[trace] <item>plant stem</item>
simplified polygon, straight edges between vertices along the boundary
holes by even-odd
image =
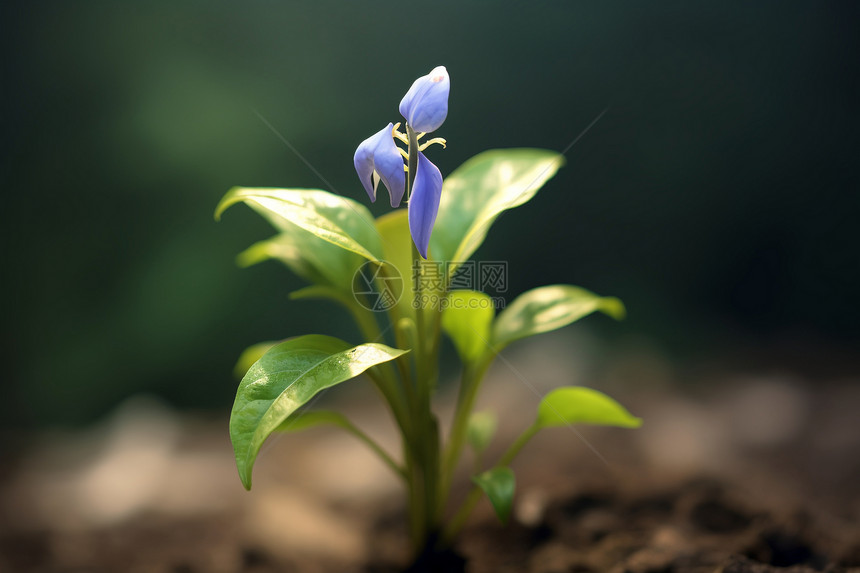
[[[397,425],[405,436],[410,432],[410,418],[407,409],[408,407],[402,396],[397,390],[397,385],[392,370],[383,370],[376,367],[367,370],[367,375],[370,377],[388,405],[391,411]]]
[[[435,365],[435,340],[428,341],[425,302],[422,295],[423,287],[420,272],[422,259],[413,241],[412,246],[413,269],[418,269],[419,275],[416,279],[413,271],[413,293],[415,305],[415,327],[416,335],[412,353],[415,393],[407,398],[411,406],[413,432],[410,438],[410,457],[408,471],[410,490],[410,509],[413,545],[417,555],[423,552],[429,539],[435,536],[438,530],[436,507],[438,490],[437,481],[439,473],[439,446],[438,423],[431,410],[431,396],[437,369]],[[407,197],[410,196],[416,173],[418,160],[418,141],[415,131],[407,124],[406,129],[409,143],[408,158]]]
[[[344,423],[341,427],[353,435],[368,446],[374,452],[380,457],[382,461],[400,477],[407,480],[406,471],[399,465],[391,457],[381,446],[363,431],[356,426],[351,422],[345,419]]]
[[[480,384],[491,362],[491,357],[483,357],[477,361],[466,365],[462,376],[455,413],[447,447],[445,451],[440,484],[439,505],[438,512],[441,518],[450,492],[454,474],[465,442],[469,418],[472,411]]]
[[[450,543],[451,541],[465,524],[474,508],[480,499],[482,491],[478,486],[474,486],[443,532],[441,543],[446,544]],[[494,467],[504,467],[509,465],[520,451],[541,428],[535,424],[525,430],[500,458]]]
[[[436,533],[437,479],[439,472],[439,451],[438,424],[431,410],[432,379],[435,374],[431,349],[427,343],[427,331],[425,325],[425,310],[422,295],[422,282],[419,278],[414,287],[416,300],[420,301],[415,310],[417,335],[413,352],[416,393],[414,403],[414,422],[416,430],[414,436],[414,448],[416,457],[412,475],[415,492],[411,502],[419,505],[413,508],[417,516],[417,525],[419,529],[415,537],[416,543],[415,548],[417,552],[422,551],[429,538]],[[420,265],[421,257],[413,243],[413,263]]]
[[[394,369],[388,362],[374,367],[367,372],[389,406],[397,424],[403,432],[408,432],[409,418],[407,411],[407,402],[402,390],[396,382]],[[351,314],[365,339],[370,342],[378,342],[382,340],[382,334],[376,319],[371,312],[357,304],[355,300],[350,300],[346,297],[341,297],[340,301]]]
[[[398,391],[406,402],[412,401],[408,393],[411,389],[408,385],[412,382],[409,370],[410,355],[402,355],[396,359],[397,368],[401,377],[402,385],[398,387]],[[394,329],[395,344],[397,348],[407,348],[409,347],[401,329],[398,324],[402,317],[400,312],[399,305],[396,304],[387,309],[387,315],[389,319],[390,327]],[[380,273],[384,279],[394,279],[389,270],[388,265],[384,264],[380,266]]]
[[[523,432],[500,458],[494,467],[501,467],[508,466],[519,453],[522,448],[529,442],[540,429],[540,425],[534,424]]]

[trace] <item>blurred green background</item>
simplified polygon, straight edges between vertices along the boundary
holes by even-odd
[[[247,208],[233,208],[218,225],[211,216],[218,199],[233,185],[319,187],[365,201],[350,160],[357,143],[397,117],[397,103],[413,80],[441,63],[453,78],[449,118],[439,133],[450,145],[432,156],[444,174],[486,148],[530,146],[562,150],[605,108],[609,111],[568,153],[568,164],[531,203],[500,218],[477,257],[510,262],[510,296],[540,284],[566,282],[623,298],[631,313],[622,325],[594,319],[594,328],[608,341],[643,340],[681,363],[785,347],[826,361],[860,355],[858,216],[858,4],[847,2],[488,2],[322,2],[4,2],[0,8],[3,50],[2,161],[4,251],[2,356],[4,381],[0,426],[15,427],[79,424],[95,419],[132,392],[155,392],[181,407],[228,411],[236,386],[230,374],[236,357],[250,343],[314,331],[356,339],[343,313],[326,303],[288,301],[286,295],[303,284],[274,262],[241,271],[233,259],[243,248],[273,232]],[[254,114],[256,109],[332,184],[331,190]]]

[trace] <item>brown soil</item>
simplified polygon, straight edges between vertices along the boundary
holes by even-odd
[[[486,521],[468,530],[457,545],[456,553],[410,567],[411,571],[432,571],[579,573],[603,572],[632,573],[739,573],[860,571],[860,541],[856,525],[840,524],[832,530],[810,523],[810,516],[800,511],[784,519],[750,505],[730,500],[730,490],[714,481],[693,481],[670,492],[635,497],[599,489],[549,503],[544,519],[529,527],[517,522],[504,529]],[[371,559],[365,564],[347,564],[321,555],[284,557],[252,543],[241,544],[237,525],[229,518],[167,519],[150,516],[134,519],[121,527],[62,535],[48,532],[6,533],[0,539],[3,571],[99,571],[159,571],[180,573],[228,570],[258,573],[284,571],[347,571],[390,572],[405,570],[404,561]],[[394,525],[379,525],[368,544],[378,547],[384,537],[401,538],[400,532],[386,530]]]
[[[822,385],[786,377],[732,377],[683,392],[664,379],[636,389],[615,372],[593,384],[622,400],[647,421],[641,431],[583,428],[580,435],[601,454],[599,458],[574,433],[559,429],[538,437],[515,463],[518,485],[515,515],[508,526],[497,524],[488,505],[482,504],[452,551],[415,565],[412,571],[575,573],[677,573],[860,572],[860,415],[860,388],[855,381],[832,380]],[[243,492],[236,476],[223,421],[176,415],[158,404],[138,401],[125,406],[111,420],[83,434],[44,436],[27,444],[4,469],[0,494],[0,572],[361,572],[389,573],[409,567],[401,487],[360,445],[335,431],[316,430],[278,440],[263,452],[251,494]],[[505,430],[496,442],[502,447],[534,414],[522,412],[524,402],[537,400],[517,379],[497,369],[483,403],[499,411]],[[368,398],[368,388],[359,384],[336,404],[392,451],[397,448],[384,414]],[[467,488],[465,469],[455,496],[460,498]],[[534,360],[534,349],[520,361]]]

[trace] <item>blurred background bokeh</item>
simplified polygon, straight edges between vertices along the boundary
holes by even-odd
[[[271,234],[268,224],[245,208],[234,208],[217,225],[211,216],[218,200],[231,185],[317,187],[365,201],[350,160],[357,143],[397,117],[397,102],[413,80],[441,63],[453,78],[449,118],[440,133],[450,144],[432,155],[444,175],[484,148],[530,146],[563,150],[605,109],[604,117],[567,153],[568,164],[531,203],[499,219],[477,257],[510,262],[510,296],[545,283],[572,283],[625,300],[630,317],[621,324],[594,318],[590,328],[606,349],[643,348],[687,369],[735,360],[753,369],[823,369],[834,375],[856,372],[860,333],[857,221],[860,217],[857,4],[846,2],[689,3],[457,2],[314,2],[4,2],[0,8],[2,54],[2,227],[4,238],[2,357],[3,374],[0,425],[12,429],[77,426],[96,421],[131,394],[152,394],[179,408],[227,412],[236,389],[231,367],[242,348],[255,342],[314,332],[357,338],[341,310],[324,303],[287,301],[301,281],[275,262],[239,270],[233,258],[246,246]],[[260,120],[263,116],[326,179],[325,183]]]
[[[278,571],[307,554],[309,561],[285,570],[357,572],[366,561],[404,562],[402,489],[351,437],[323,430],[269,440],[249,495],[239,486],[226,424],[237,384],[232,368],[241,351],[253,343],[309,333],[331,334],[358,343],[358,334],[343,311],[326,302],[287,300],[304,283],[275,261],[240,270],[234,257],[249,245],[274,233],[264,220],[241,205],[215,223],[213,209],[226,191],[235,185],[322,188],[366,203],[377,216],[389,210],[385,199],[370,207],[351,165],[356,145],[398,116],[397,103],[415,78],[445,64],[452,80],[449,117],[439,133],[450,145],[431,154],[444,175],[484,149],[503,147],[566,149],[567,164],[531,202],[499,218],[475,258],[509,263],[508,300],[535,286],[567,282],[623,299],[630,315],[620,324],[602,315],[514,346],[495,364],[478,404],[502,415],[497,450],[530,422],[539,396],[564,383],[604,389],[647,422],[637,432],[584,428],[583,433],[608,464],[564,430],[541,436],[517,462],[517,523],[502,531],[482,505],[471,538],[488,540],[483,562],[466,535],[463,547],[475,572],[491,571],[538,528],[562,537],[587,525],[553,526],[553,507],[568,507],[595,482],[612,496],[640,497],[665,509],[644,526],[622,510],[610,524],[629,549],[632,561],[651,547],[665,562],[647,570],[618,562],[610,539],[606,559],[627,571],[674,570],[662,542],[702,534],[706,571],[737,554],[775,565],[796,564],[826,554],[833,563],[860,566],[860,428],[860,239],[860,172],[858,168],[860,4],[853,2],[524,2],[167,1],[0,2],[0,174],[3,245],[0,423],[0,571]],[[341,386],[325,397],[393,453],[399,445],[382,406],[366,382]],[[443,425],[451,416],[457,360],[447,346],[438,407]],[[740,523],[734,543],[695,516],[699,506]],[[717,476],[717,489],[753,500],[699,499],[702,476]],[[517,571],[543,571],[541,548],[526,547],[518,562]],[[600,559],[550,570],[613,571]],[[781,561],[770,541],[789,539],[794,561]],[[686,560],[690,548],[682,543],[671,550]]]

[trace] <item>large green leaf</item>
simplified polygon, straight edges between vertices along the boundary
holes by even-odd
[[[489,499],[497,515],[502,523],[506,523],[510,515],[512,507],[515,490],[515,476],[513,471],[508,467],[496,467],[472,478],[474,482],[482,489]]]
[[[601,311],[617,319],[623,318],[625,314],[624,306],[619,299],[612,297],[601,297],[581,288],[568,285],[551,285],[534,289],[519,296],[501,312],[494,323],[492,341],[497,350],[515,340],[563,327],[595,311]]]
[[[308,267],[328,278],[334,284],[349,285],[354,270],[360,263],[349,255],[354,254],[371,261],[378,261],[382,254],[382,246],[371,215],[364,206],[350,199],[319,190],[306,189],[242,188],[238,187],[230,190],[216,208],[215,218],[219,219],[224,210],[235,203],[244,202],[266,218],[288,238],[276,238],[274,243],[263,243],[245,254],[246,261],[259,260],[263,256],[279,258],[300,274],[308,276]],[[327,268],[333,264],[337,273]],[[300,230],[311,235],[306,237]]]
[[[249,369],[239,385],[230,420],[230,433],[240,477],[244,486],[250,490],[253,466],[262,443],[274,431],[292,414],[320,391],[355,377],[372,366],[392,360],[406,352],[375,343],[364,344],[354,347],[339,339],[320,335],[306,335],[283,342],[273,347]]]
[[[442,314],[441,323],[444,330],[452,340],[463,362],[468,363],[476,361],[490,349],[491,329],[495,311],[492,299],[484,293],[468,290],[456,290],[448,294],[446,307]]]
[[[498,149],[484,152],[471,158],[453,172],[444,180],[438,215],[431,237],[430,256],[437,260],[460,262],[467,260],[483,242],[489,228],[501,212],[523,204],[531,199],[544,183],[554,175],[564,162],[563,156],[553,151],[538,149]]]
[[[552,391],[544,397],[539,406],[537,420],[534,426],[541,428],[563,426],[574,424],[584,424],[614,426],[629,428],[635,428],[641,426],[642,420],[629,413],[626,409],[611,398],[600,392],[589,388],[581,387],[562,387]]]

